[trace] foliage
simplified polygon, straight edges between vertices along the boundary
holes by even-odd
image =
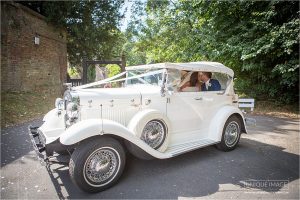
[[[95,67],[91,66],[89,66],[87,72],[87,79],[88,83],[96,81],[95,80],[96,76],[96,72]]]
[[[145,52],[140,50],[137,46],[137,43],[129,40],[129,41],[126,42],[123,47],[125,55],[127,60],[126,59],[127,66],[131,66],[144,64],[147,63],[146,57],[146,53]]]
[[[132,16],[127,28],[126,32],[124,34],[125,39],[126,37],[125,43],[123,46],[123,50],[126,56],[126,60],[127,66],[131,66],[144,64],[150,62],[145,58],[147,58],[145,48],[144,50],[143,46],[139,46],[138,36],[141,31],[140,27],[144,25],[141,23],[141,19],[147,14],[144,11],[143,5],[145,5],[140,1],[136,1],[133,5],[131,9]]]
[[[76,67],[80,66],[82,57],[85,56],[89,59],[110,59],[116,57],[120,57],[121,53],[121,48],[123,43],[122,38],[122,34],[118,27],[120,21],[123,16],[120,12],[120,8],[123,4],[123,1],[117,0],[93,1],[87,1],[82,0],[78,1],[26,1],[21,3],[36,10],[46,16],[47,20],[55,25],[59,28],[65,28],[67,31],[67,43],[68,59],[72,67]]]
[[[195,0],[161,1],[149,0],[144,4],[139,2],[135,6],[138,11],[130,23],[126,34],[133,38],[126,48],[132,51],[134,62],[144,61],[149,62],[184,62],[204,60],[218,61],[234,69],[235,73],[235,86],[238,91],[258,99],[268,99],[286,103],[299,103],[299,38],[300,24],[298,3],[293,1],[203,1]]]
[[[112,64],[110,64],[106,66],[106,68],[108,71],[108,77],[111,77],[116,75],[120,73],[121,71],[120,66],[118,65]]]
[[[79,78],[80,76],[80,75],[77,68],[73,67],[69,67],[67,70],[70,77],[73,78]]]

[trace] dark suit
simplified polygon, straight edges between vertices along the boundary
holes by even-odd
[[[218,80],[214,79],[210,79],[209,81],[209,85],[207,90],[206,87],[205,83],[204,82],[201,86],[201,91],[219,91],[221,90],[221,86]]]

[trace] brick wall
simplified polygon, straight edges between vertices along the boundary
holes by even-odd
[[[63,87],[63,83],[66,82],[67,60],[66,33],[64,30],[59,30],[50,24],[46,22],[43,16],[17,3],[7,2],[1,2],[1,91],[46,91],[52,93],[62,92]],[[39,38],[40,44],[38,45],[34,44],[34,38],[35,36]]]

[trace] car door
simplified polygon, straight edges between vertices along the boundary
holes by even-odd
[[[166,112],[172,126],[171,137],[171,144],[177,144],[182,143],[201,138],[202,128],[203,130],[204,111],[205,109],[202,102],[201,98],[203,98],[200,92],[177,92],[167,97],[167,110]]]
[[[213,117],[215,115],[219,108],[230,103],[230,97],[225,95],[220,92],[177,92],[167,97],[167,115],[172,124],[171,143],[174,144],[178,144],[187,142],[196,141],[202,139],[209,138],[209,126]]]
[[[203,91],[205,92],[200,92],[201,98],[201,105],[203,106],[202,111],[204,114],[205,115],[203,121],[203,128],[208,130],[208,127],[209,125],[212,121],[212,119],[216,114],[220,108],[226,105],[230,105],[232,101],[232,96],[225,95],[224,92],[225,91]]]

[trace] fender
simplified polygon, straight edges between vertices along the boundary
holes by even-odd
[[[39,130],[45,135],[46,139],[46,144],[50,143],[57,139],[60,135],[65,129],[64,119],[64,115],[63,111],[59,116],[56,109],[57,108],[53,109],[46,114],[43,119],[43,123],[41,127],[39,127]]]
[[[146,109],[144,110],[143,110],[134,115],[132,119],[130,121],[128,125],[128,129],[133,131],[134,133],[135,131],[133,130],[135,130],[138,125],[139,121],[147,116],[150,116],[150,118],[162,119],[166,125],[166,127],[170,133],[170,128],[171,128],[170,124],[171,124],[168,118],[164,114],[157,110],[153,109]]]
[[[64,145],[72,145],[77,143],[83,140],[94,136],[109,135],[113,135],[118,136],[134,144],[152,156],[161,159],[173,157],[170,153],[162,153],[152,148],[144,142],[135,136],[135,134],[126,127],[114,121],[106,119],[89,119],[78,122],[69,128],[62,134],[60,138],[60,142]]]
[[[57,113],[57,109],[55,108],[49,111],[49,112],[45,114],[42,121],[44,122],[50,120],[52,117],[53,119],[53,116]]]
[[[227,120],[231,115],[236,114],[242,119],[241,122],[242,123],[241,132],[247,133],[247,130],[245,124],[245,120],[243,115],[241,111],[237,107],[233,106],[226,105],[217,112],[211,121],[209,129],[210,131],[211,139],[215,140],[216,141],[221,141],[221,139],[223,131],[224,126]]]
[[[128,129],[133,133],[134,133],[136,137],[140,138],[140,137],[145,126],[149,121],[156,119],[156,120],[160,120],[165,126],[167,135],[163,144],[160,148],[157,149],[158,151],[163,152],[167,149],[169,142],[170,135],[169,135],[171,131],[170,129],[171,127],[169,119],[164,114],[157,110],[153,109],[146,109],[139,112],[133,116],[128,125]]]

